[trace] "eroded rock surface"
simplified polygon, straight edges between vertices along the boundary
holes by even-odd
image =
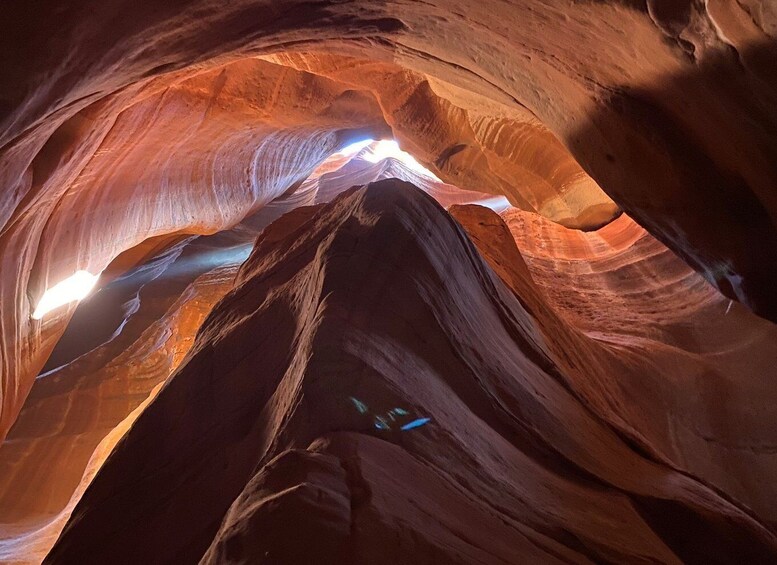
[[[777,539],[764,520],[730,494],[682,468],[648,432],[636,438],[624,430],[633,414],[622,414],[619,422],[591,398],[600,385],[588,377],[595,358],[602,373],[620,369],[585,336],[545,305],[506,228],[491,211],[461,212],[501,279],[479,253],[461,226],[411,184],[384,181],[345,193],[327,206],[298,208],[266,229],[237,278],[237,285],[206,320],[189,357],[121,441],[81,499],[47,562],[197,562],[304,562],[522,562],[771,562],[777,555]],[[495,228],[503,238],[478,239]],[[630,398],[635,411],[650,399]]]
[[[0,18],[0,185],[0,367],[2,371],[1,438],[16,418],[38,372],[62,332],[73,309],[65,309],[42,325],[30,320],[30,312],[45,290],[81,268],[98,272],[120,254],[151,238],[175,234],[208,233],[230,227],[303,180],[328,154],[346,144],[356,130],[378,136],[393,134],[445,181],[464,189],[504,195],[515,205],[571,227],[593,229],[609,221],[620,207],[726,295],[766,318],[777,321],[777,248],[776,153],[775,12],[768,2],[672,2],[438,1],[361,2],[242,0],[225,5],[211,0],[179,0],[164,4],[119,0],[109,3],[67,0],[54,3],[8,2]]]
[[[777,326],[777,9],[765,0],[581,0],[403,0],[390,2],[313,0],[7,1],[0,12],[0,506],[0,561],[40,563],[77,506],[52,560],[238,561],[330,559],[335,562],[683,561],[700,563],[773,561],[777,509]],[[80,269],[102,275],[94,299],[31,319],[43,292]],[[434,175],[421,174],[392,159],[370,163],[370,149],[355,157],[339,153],[352,141],[393,137]],[[458,225],[422,194],[384,182],[361,193],[349,189],[391,177],[410,182],[448,209]],[[235,289],[233,277],[260,230],[270,223]],[[211,308],[230,291],[191,349],[192,342]]]

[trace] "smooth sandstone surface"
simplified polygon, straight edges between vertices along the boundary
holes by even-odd
[[[1,436],[15,419],[36,375],[65,326],[69,310],[43,325],[30,322],[29,311],[45,289],[81,268],[101,269],[116,256],[144,240],[165,233],[208,233],[232,225],[300,180],[338,146],[344,131],[389,127],[425,163],[460,188],[506,194],[516,205],[576,227],[597,227],[616,211],[613,201],[727,295],[768,319],[777,320],[774,277],[777,270],[775,135],[775,11],[768,2],[545,1],[312,2],[178,0],[164,4],[129,1],[33,3],[10,1],[0,17],[3,79],[0,83],[0,270],[5,274],[0,282],[2,389]],[[275,68],[260,66],[255,56],[283,63]]]
[[[777,515],[777,407],[777,79],[777,8],[765,0],[544,0],[314,1],[289,0],[57,1],[9,1],[0,12],[0,445],[0,562],[41,563],[59,537],[50,562],[156,562],[364,562],[773,562]],[[95,295],[33,321],[31,314],[45,290],[80,269],[102,274]],[[352,156],[339,151],[366,138],[399,140],[437,179],[393,158],[373,162],[375,144]],[[431,419],[403,432],[395,427],[426,416]]]
[[[773,394],[768,375],[777,353],[777,328],[720,296],[688,267],[625,215],[601,229],[587,233],[562,227],[539,216],[513,208],[502,212],[505,221],[485,207],[453,205],[450,209],[482,255],[531,316],[533,338],[552,351],[572,391],[635,450],[690,475],[755,511],[767,528],[774,523],[773,455],[770,448]],[[90,427],[90,435],[74,435],[52,402],[65,402],[73,416],[82,418],[93,411],[73,394],[81,388],[57,383],[58,397],[46,393],[52,375],[43,376],[0,456],[14,483],[5,489],[7,520],[19,522],[17,528],[4,528],[3,555],[13,562],[39,562],[47,553],[79,499],[116,442],[152,398],[119,392],[110,405],[101,401],[101,412],[114,420],[141,406],[126,422]],[[138,272],[169,270],[186,281],[199,272],[212,270],[215,276],[240,243],[239,262],[247,241],[271,220],[300,205],[298,216],[283,216],[260,240],[286,237],[317,209],[303,207],[319,198],[329,201],[357,181],[388,176],[413,179],[442,202],[458,196],[459,201],[481,201],[482,194],[458,190],[411,170],[393,158],[376,164],[365,160],[369,148],[341,164],[339,169],[314,175],[293,194],[278,199],[232,230],[195,246],[173,247]],[[144,340],[129,348],[114,338],[87,356],[59,369],[98,382],[106,377],[84,363],[118,354],[125,348],[131,357]],[[147,299],[169,301],[179,291],[162,275],[163,293],[146,283]],[[286,522],[271,518],[273,538],[301,512],[294,499],[277,511],[291,513]],[[138,382],[139,372],[122,370],[121,356],[109,365],[115,376]],[[40,437],[43,425],[61,431],[43,442],[25,443],[24,436]],[[293,543],[282,544],[274,551],[284,551],[291,562],[302,559]],[[39,468],[41,459],[52,462],[55,452],[63,454],[41,474],[18,471]],[[315,533],[321,524],[312,518],[305,537],[312,540],[331,535]],[[177,363],[156,364],[156,381],[173,371]],[[160,317],[157,328],[179,327],[175,317]],[[737,382],[739,395],[719,389],[726,382]],[[349,545],[347,541],[321,540],[326,547]],[[88,323],[92,318],[77,315],[72,324]],[[227,559],[213,548],[208,559]],[[493,344],[488,343],[477,350],[489,353]],[[234,510],[225,519],[222,529],[228,527]],[[93,451],[89,465],[80,462]],[[304,513],[321,510],[306,505]],[[153,308],[145,316],[160,316]],[[43,404],[33,398],[52,398]],[[30,493],[18,499],[17,492]],[[269,489],[264,496],[276,497]]]
[[[218,265],[202,266],[209,256],[195,243],[152,265],[152,269],[139,269],[117,281],[78,309],[87,320],[76,318],[65,337],[95,336],[91,320],[101,315],[104,309],[117,310],[121,321],[113,334],[104,336],[105,342],[37,378],[23,409],[0,450],[0,562],[39,563],[53,544],[79,498],[116,443],[186,355],[202,322],[213,306],[231,287],[240,261],[220,261]],[[116,292],[129,294],[131,299],[117,305]],[[67,352],[79,351],[70,342]]]
[[[770,562],[777,554],[777,537],[757,515],[719,489],[681,468],[652,437],[633,437],[625,427],[634,414],[604,414],[592,393],[599,387],[577,368],[598,358],[603,374],[620,368],[593,346],[568,347],[587,340],[563,324],[539,299],[528,270],[508,236],[491,253],[513,279],[512,289],[486,264],[461,227],[428,197],[409,184],[390,179],[344,193],[326,207],[299,208],[264,230],[231,291],[207,319],[186,362],[133,425],[82,497],[46,562],[193,562],[203,557],[204,562],[463,562],[510,563],[532,561]],[[423,425],[406,427],[423,417]]]
[[[375,142],[353,156],[333,155],[291,194],[280,196],[230,230],[211,236],[187,238],[177,242],[151,240],[114,261],[106,271],[113,272],[134,261],[141,265],[112,281],[93,296],[80,304],[32,390],[0,453],[0,560],[36,564],[46,555],[67,520],[72,509],[119,438],[181,362],[206,314],[232,285],[236,269],[248,255],[259,232],[291,209],[329,200],[356,184],[383,178],[403,178],[415,181],[442,203],[492,202],[490,195],[461,190],[438,181],[393,158],[373,163]]]

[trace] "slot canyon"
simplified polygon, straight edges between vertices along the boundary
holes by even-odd
[[[777,2],[759,0],[6,0],[0,17],[0,564],[431,564],[616,563],[777,564]]]

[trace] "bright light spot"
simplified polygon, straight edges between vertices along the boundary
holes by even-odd
[[[74,301],[79,301],[86,297],[94,287],[99,277],[83,270],[79,270],[71,276],[50,288],[45,292],[34,312],[31,317],[36,320],[40,320],[45,314],[61,306]]]
[[[422,175],[424,175],[439,181],[440,179],[422,165],[410,154],[400,149],[396,141],[392,140],[380,140],[373,148],[371,153],[365,155],[365,160],[373,163],[377,163],[387,158],[393,158],[400,161],[412,170]]]
[[[346,156],[350,156],[355,154],[374,142],[374,139],[368,139],[353,143],[347,146],[338,153],[340,153]]]
[[[487,207],[496,212],[499,213],[511,207],[509,200],[503,196],[492,196],[494,197],[486,198],[473,203],[482,206]]]
[[[400,428],[402,431],[406,431],[420,427],[430,422],[432,418],[425,417],[423,418],[419,418],[414,420],[409,423],[404,425]]]

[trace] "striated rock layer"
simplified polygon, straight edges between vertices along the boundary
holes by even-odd
[[[238,264],[232,263],[210,269],[201,276],[191,264],[192,255],[185,252],[178,260],[161,266],[154,280],[141,282],[142,274],[126,277],[105,290],[118,286],[137,292],[115,334],[104,343],[38,378],[23,409],[0,450],[0,562],[39,563],[52,546],[75,504],[116,443],[186,355],[203,320],[215,303],[231,288]],[[86,303],[78,310],[90,318],[97,317],[99,309],[111,306],[112,296],[104,300],[101,292],[95,298],[95,304]],[[76,318],[74,332],[92,337],[94,329]]]
[[[113,262],[106,272],[124,268],[127,261],[139,261],[167,245],[167,249],[111,283],[80,304],[38,379],[0,452],[0,560],[39,562],[50,548],[76,502],[115,443],[182,360],[207,312],[230,287],[238,265],[246,258],[259,231],[288,211],[319,199],[328,200],[354,185],[373,179],[394,176],[412,179],[443,203],[489,200],[489,195],[460,190],[413,171],[395,158],[373,163],[364,157],[373,157],[374,144],[352,157],[333,156],[341,168],[337,174],[319,176],[330,164],[330,159],[294,192],[276,199],[232,229],[212,236],[188,238],[176,244],[150,241]]]
[[[0,562],[40,563],[58,538],[52,562],[505,562],[774,562],[777,527],[777,292],[777,8],[767,0],[422,0],[233,0],[6,1],[0,11],[0,433]],[[92,299],[31,319],[42,293],[80,269],[101,277]],[[391,158],[375,164],[371,147],[353,158],[340,153],[351,141],[394,138],[434,174],[422,174]],[[247,265],[236,275],[260,231],[271,223]]]
[[[164,562],[472,563],[561,562],[768,563],[777,558],[777,538],[766,519],[712,479],[704,478],[657,439],[654,429],[629,429],[654,399],[607,388],[624,369],[608,347],[547,305],[518,251],[505,224],[484,208],[454,208],[454,214],[469,228],[475,241],[432,200],[407,183],[393,180],[346,192],[328,205],[295,209],[264,230],[231,291],[206,320],[187,359],[129,430],[84,493],[47,563]],[[675,447],[682,451],[687,439],[678,436]]]
[[[116,97],[109,108],[86,108],[76,123],[90,135],[89,144],[73,131],[62,141],[61,151],[83,151],[78,164],[57,168],[55,163],[46,163],[51,175],[24,203],[25,209],[0,240],[3,273],[19,273],[19,277],[0,276],[2,311],[9,339],[2,340],[3,411],[0,417],[0,438],[13,420],[41,366],[64,329],[73,307],[61,309],[39,322],[29,318],[32,307],[46,289],[80,269],[98,274],[118,255],[150,239],[171,235],[204,234],[230,228],[307,177],[317,164],[357,135],[387,131],[381,115],[371,98],[324,79],[289,70],[266,62],[251,59],[183,80],[179,77]],[[29,253],[20,253],[19,242],[39,242]],[[309,99],[303,107],[289,105],[303,95]],[[97,128],[94,113],[108,122]],[[200,116],[193,121],[190,111]]]
[[[773,528],[777,525],[777,492],[771,479],[777,471],[775,454],[777,390],[773,385],[774,367],[777,362],[777,327],[722,296],[679,259],[625,215],[596,232],[585,233],[566,229],[529,213],[511,209],[502,213],[509,227],[475,207],[451,208],[497,271],[523,297],[534,296],[535,313],[550,347],[554,347],[560,357],[570,359],[566,373],[578,375],[569,383],[605,419],[642,448],[722,490],[751,508]],[[516,259],[514,251],[494,257],[495,242],[514,239],[523,257]],[[524,265],[534,281],[532,285],[500,265]]]
[[[10,0],[0,14],[0,322],[0,439],[14,422],[34,381],[74,310],[68,307],[38,324],[29,315],[45,290],[82,268],[97,273],[122,254],[151,238],[209,233],[228,228],[301,182],[321,161],[356,137],[394,135],[444,181],[465,189],[507,196],[514,205],[570,227],[593,229],[609,221],[621,208],[726,295],[768,319],[777,320],[777,192],[777,83],[774,75],[777,16],[772,3],[755,0],[662,1],[444,0],[390,2],[310,0],[176,0],[169,2],[71,0],[40,2]]]

